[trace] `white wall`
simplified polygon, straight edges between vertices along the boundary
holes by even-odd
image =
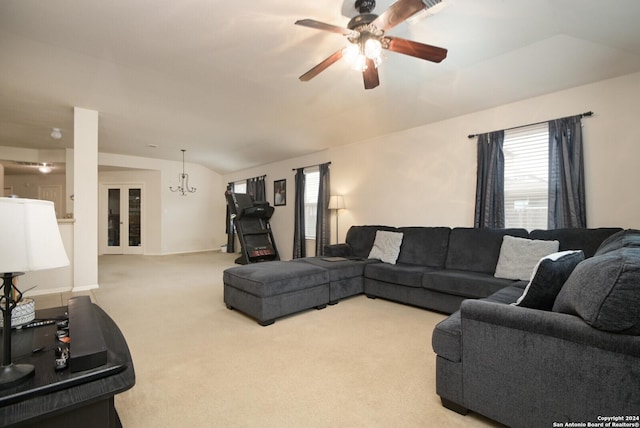
[[[273,204],[273,181],[286,177],[288,198],[286,207],[277,207],[271,222],[282,259],[291,259],[293,235],[293,168],[331,161],[332,194],[344,194],[347,209],[341,212],[339,236],[342,242],[348,228],[355,224],[385,224],[399,226],[473,226],[476,162],[476,140],[467,138],[468,134],[498,130],[581,113],[592,110],[595,116],[583,119],[588,227],[618,226],[628,228],[640,228],[640,194],[637,190],[640,174],[637,161],[640,157],[640,146],[635,128],[637,111],[635,107],[640,96],[640,72],[621,77],[554,93],[356,143],[330,149],[311,155],[234,173],[223,177],[222,189],[227,182],[267,174],[267,199]]]

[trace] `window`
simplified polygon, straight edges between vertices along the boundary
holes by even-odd
[[[305,239],[316,239],[316,234],[317,210],[317,206],[319,187],[319,180],[320,176],[318,168],[310,168],[305,171],[305,193],[304,197],[305,205]]]
[[[245,194],[247,191],[247,184],[246,180],[244,180],[235,182],[234,183],[233,189],[234,193],[241,193]]]
[[[504,170],[504,184],[505,228],[518,227],[530,230],[547,228],[548,206],[548,124],[544,123],[509,130],[505,131],[503,148],[505,161]]]

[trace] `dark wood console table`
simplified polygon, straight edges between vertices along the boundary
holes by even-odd
[[[114,395],[130,389],[135,383],[135,375],[132,359],[125,339],[115,322],[97,305],[93,305],[98,323],[107,346],[107,363],[89,370],[71,372],[68,368],[62,371],[55,371],[55,351],[57,344],[56,332],[57,328],[55,324],[12,331],[12,362],[17,363],[27,363],[35,365],[35,375],[9,388],[0,389],[0,427],[36,427],[41,428],[90,426],[94,428],[115,428],[122,427],[114,405]],[[36,318],[41,319],[54,319],[64,317],[67,307],[61,307],[36,311]]]

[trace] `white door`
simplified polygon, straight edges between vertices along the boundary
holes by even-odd
[[[101,212],[100,216],[101,246],[103,254],[143,254],[142,232],[143,188],[142,184],[131,184],[129,185],[103,185],[101,195]]]

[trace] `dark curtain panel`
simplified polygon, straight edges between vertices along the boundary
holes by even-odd
[[[320,256],[324,255],[324,247],[330,243],[330,212],[328,207],[330,196],[330,172],[329,163],[319,165],[319,183],[317,209],[316,236],[316,256]]]
[[[304,199],[305,189],[305,179],[304,168],[300,168],[296,170],[295,179],[295,192],[294,221],[294,232],[293,255],[293,259],[306,257],[305,226],[305,203]]]
[[[262,177],[258,177],[252,178],[247,180],[247,193],[252,195],[254,201],[266,201],[266,195],[265,176],[260,176]]]
[[[504,131],[496,131],[478,135],[477,148],[477,179],[474,227],[479,228],[505,228],[504,194],[504,155],[503,151]]]
[[[226,214],[225,229],[227,236],[227,252],[231,253],[235,252],[235,231],[232,218],[231,220],[231,212],[229,207],[227,203],[226,208]],[[227,187],[227,191],[233,192],[234,188],[234,183],[228,183]],[[226,194],[225,199],[226,201]]]
[[[581,116],[574,116],[565,118],[549,121],[549,197],[548,228],[585,228],[587,223],[586,212],[582,132]]]

